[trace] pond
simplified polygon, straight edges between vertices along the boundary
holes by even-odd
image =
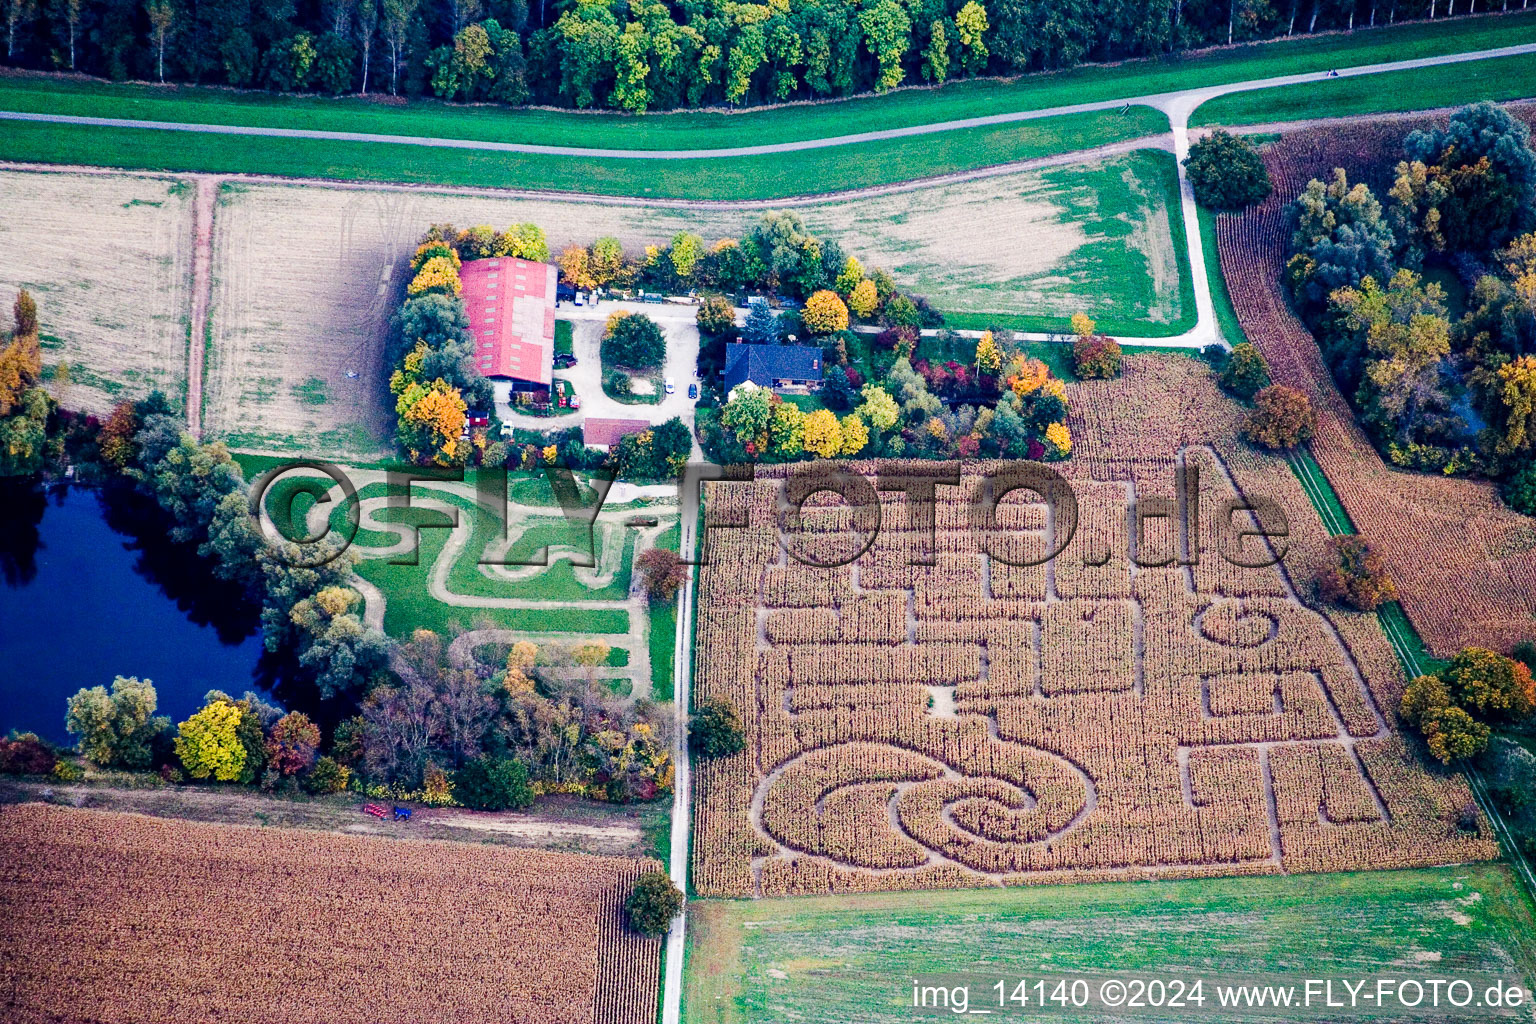
[[[118,674],[154,681],[161,713],[178,722],[199,708],[208,689],[221,689],[237,697],[249,688],[266,693],[258,610],[238,591],[213,578],[191,547],[169,543],[159,508],[124,486],[99,490],[64,487],[42,488],[14,481],[0,483],[0,736],[12,730],[32,731],[59,744],[72,742],[64,726],[65,700],[82,687],[109,686]]]

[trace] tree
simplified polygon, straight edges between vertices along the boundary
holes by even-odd
[[[1080,340],[1094,335],[1096,328],[1096,322],[1084,312],[1079,311],[1072,314],[1070,318],[1070,327]]]
[[[878,74],[875,86],[876,91],[887,91],[900,84],[904,76],[902,62],[911,40],[911,21],[905,9],[894,0],[877,0],[860,11],[858,18],[866,46],[878,64]]]
[[[851,290],[848,295],[848,308],[852,314],[862,320],[866,320],[873,316],[877,310],[879,303],[878,290],[873,280],[866,278],[858,282]]]
[[[506,671],[503,681],[503,686],[510,694],[534,692],[535,686],[534,681],[528,674],[528,670],[536,663],[539,652],[538,646],[530,641],[520,640],[513,644],[508,654],[506,662]]]
[[[1536,153],[1531,150],[1529,128],[1498,105],[1484,102],[1460,109],[1451,116],[1447,127],[1413,131],[1403,142],[1407,158],[1437,169],[1447,177],[1450,194],[1439,207],[1446,222],[1446,243],[1449,248],[1485,249],[1495,247],[1536,224]]]
[[[0,738],[0,774],[25,775],[51,775],[59,761],[52,749],[34,734],[25,733],[19,735],[13,734],[11,738]]]
[[[301,774],[311,769],[315,764],[321,740],[320,729],[302,712],[292,712],[280,718],[271,728],[266,741],[266,756],[268,766],[284,778]]]
[[[150,25],[156,53],[156,61],[157,75],[160,82],[165,82],[164,63],[165,49],[171,33],[175,19],[175,8],[172,0],[145,0],[146,15]]]
[[[367,96],[371,61],[371,53],[378,29],[380,19],[379,0],[362,0],[357,12],[356,27],[356,36],[361,49],[362,63],[362,74],[360,92]]]
[[[632,891],[624,905],[629,928],[641,934],[650,937],[659,937],[667,932],[674,917],[681,912],[684,904],[684,897],[665,872],[657,870],[643,873],[637,878]]]
[[[819,409],[806,415],[803,431],[803,449],[826,460],[839,455],[843,442],[841,431],[836,415],[828,409]]]
[[[775,344],[780,340],[779,321],[765,303],[757,302],[751,304],[742,329],[742,341],[751,344]]]
[[[983,332],[977,343],[974,359],[974,364],[978,373],[995,375],[1000,371],[1003,360],[1001,351],[997,345],[992,332],[988,330]]]
[[[924,80],[942,84],[948,76],[950,63],[947,34],[944,21],[940,19],[934,19],[929,26],[930,39],[928,45],[923,49],[921,71]]]
[[[247,751],[238,732],[244,711],[235,703],[227,700],[214,700],[180,724],[174,744],[175,752],[189,776],[195,779],[213,779],[226,782],[240,780],[246,767]]]
[[[21,337],[38,334],[39,329],[36,303],[29,290],[21,287],[13,304],[13,322],[14,334]]]
[[[733,330],[735,326],[735,312],[730,300],[719,294],[707,294],[701,298],[696,314],[696,323],[701,333],[707,337],[716,338]]]
[[[1325,599],[1363,611],[1373,611],[1381,605],[1397,598],[1395,587],[1387,573],[1384,562],[1363,538],[1356,535],[1332,537],[1328,544],[1337,563],[1322,570],[1317,579],[1320,595]]]
[[[1511,474],[1501,487],[1501,493],[1505,501],[1516,511],[1529,516],[1536,516],[1536,461]]]
[[[637,558],[635,564],[641,574],[644,588],[651,601],[670,601],[687,581],[688,567],[675,551],[659,547],[649,547]]]
[[[1536,685],[1528,668],[1522,663],[1483,648],[1469,647],[1460,652],[1441,675],[1456,706],[1484,717],[1512,721],[1527,717],[1536,707]]]
[[[1252,399],[1256,393],[1271,383],[1266,363],[1257,348],[1248,342],[1241,342],[1234,346],[1219,376],[1220,386],[1230,393],[1245,400]]]
[[[1238,210],[1262,201],[1272,192],[1271,179],[1260,156],[1249,141],[1218,128],[1191,146],[1185,162],[1185,168],[1197,201],[1208,208],[1216,210]]]
[[[1305,393],[1282,385],[1272,385],[1256,393],[1254,407],[1242,427],[1242,434],[1254,444],[1273,449],[1290,449],[1311,439],[1315,431],[1315,416]]]
[[[19,26],[30,22],[36,13],[35,0],[5,0],[4,6],[7,32],[7,63],[14,62],[16,31]]]
[[[468,762],[453,775],[453,798],[463,806],[482,811],[522,810],[534,804],[534,795],[527,768],[521,761],[509,758],[499,758],[485,755]]]
[[[872,383],[866,383],[860,391],[864,401],[858,409],[861,419],[872,427],[878,432],[883,433],[892,429],[900,416],[900,410],[891,394],[882,387]]]
[[[661,330],[655,322],[643,314],[628,314],[618,313],[609,318],[600,353],[603,363],[633,369],[643,370],[659,367],[666,357],[666,342]]]
[[[381,0],[383,33],[390,55],[390,94],[396,96],[400,66],[408,46],[410,31],[420,0]]]
[[[706,698],[696,702],[696,710],[689,723],[689,750],[702,759],[715,759],[739,753],[745,746],[745,732],[739,715],[733,705],[724,698]]]
[[[1451,706],[1433,708],[1426,712],[1420,724],[1421,731],[1431,754],[1443,763],[1448,764],[1453,760],[1474,756],[1486,749],[1491,733],[1489,726],[1477,721],[1461,708]]]
[[[830,290],[819,290],[812,294],[807,301],[802,314],[802,320],[807,328],[815,335],[826,335],[847,330],[849,325],[848,309],[836,293]]]
[[[1502,434],[1497,445],[1497,451],[1504,455],[1521,455],[1536,450],[1536,356],[1523,355],[1500,367],[1497,372],[1500,383],[1499,396],[1503,418]]]
[[[119,676],[114,679],[110,694],[102,685],[80,690],[67,701],[66,728],[78,741],[82,756],[102,767],[146,768],[153,760],[152,745],[155,737],[169,728],[170,720],[165,716],[156,716],[157,696],[151,680]]]
[[[1122,348],[1114,339],[1101,335],[1093,335],[1079,338],[1074,344],[1074,370],[1078,377],[1084,379],[1110,379],[1120,375],[1122,360]]]
[[[961,51],[962,66],[966,74],[972,75],[984,72],[989,56],[989,51],[982,37],[989,29],[987,10],[976,0],[968,0],[956,14],[954,19]]]
[[[824,376],[821,392],[822,401],[831,409],[845,412],[852,409],[858,397],[858,393],[850,382],[847,371],[842,366],[831,366]]]
[[[863,267],[858,259],[853,256],[848,256],[832,287],[839,295],[850,299],[853,292],[865,279]]]
[[[395,407],[398,415],[397,440],[413,462],[447,466],[463,464],[466,454],[461,438],[466,421],[467,405],[458,389],[439,378],[427,386],[411,383],[400,394]]]
[[[329,755],[319,757],[312,768],[301,780],[301,786],[305,791],[315,795],[322,795],[340,792],[346,790],[351,774],[350,768],[342,764]]]
[[[857,455],[868,445],[870,434],[863,420],[856,413],[845,416],[840,422],[841,444],[838,454],[845,456]]]
[[[752,385],[749,380],[733,389],[721,414],[721,425],[732,431],[739,443],[751,452],[760,452],[760,445],[765,442],[774,407],[772,391]]]
[[[1297,226],[1292,235],[1293,256],[1286,266],[1291,289],[1299,305],[1313,309],[1319,308],[1337,288],[1358,287],[1366,276],[1379,281],[1390,280],[1395,270],[1394,259],[1396,240],[1383,216],[1381,206],[1365,184],[1350,186],[1344,169],[1336,169],[1330,183],[1313,179],[1291,207]]]
[[[704,254],[704,241],[700,236],[686,232],[678,232],[673,238],[668,250],[668,259],[679,281],[686,285],[694,279],[695,272]]]

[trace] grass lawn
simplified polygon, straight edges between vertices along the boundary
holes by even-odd
[[[1214,984],[1233,981],[1299,985],[1307,978],[1479,978],[1478,995],[1495,979],[1528,987],[1536,970],[1530,906],[1513,875],[1501,864],[1478,864],[1408,871],[1037,887],[740,901],[699,901],[691,904],[683,1015],[688,1024],[797,1020],[883,1022],[956,1019],[951,1009],[913,1009],[912,984],[970,984],[972,1009],[996,1008],[996,979],[1085,977],[1092,992],[1105,977],[1206,978],[1204,1011],[1140,1009],[1136,1021],[1299,1019],[1265,1011],[1251,1016],[1215,1007]],[[1044,1014],[1034,1004],[1007,1019],[1106,1020],[1103,1007],[1081,1011],[1054,1006]],[[1349,1013],[1348,1020],[1382,1019],[1373,1005]]]
[[[1536,40],[1536,12],[1504,16],[1443,20],[1313,36],[1208,51],[1194,56],[1139,60],[1001,80],[956,82],[940,88],[910,88],[886,95],[741,112],[684,112],[636,117],[619,114],[446,105],[435,101],[391,102],[379,96],[372,99],[283,96],[187,86],[124,85],[40,75],[0,76],[0,109],[195,123],[288,127],[586,147],[660,149],[733,147],[812,139],[1000,113],[1135,96],[1290,74],[1501,46]],[[269,138],[250,146],[255,154],[277,146]],[[445,166],[466,159],[450,153],[437,162]],[[106,154],[115,143],[102,135],[98,148]]]
[[[558,355],[562,354],[569,355],[573,354],[573,324],[567,320],[557,320],[555,325],[554,344],[554,354]]]
[[[653,700],[670,702],[674,697],[677,601],[649,605],[648,642],[652,678]],[[680,526],[674,526],[661,534],[655,545],[676,552],[680,543]]]
[[[1016,125],[963,129],[915,139],[901,138],[787,154],[684,160],[573,157],[424,147],[401,144],[221,135],[159,130],[16,122],[7,122],[0,136],[0,160],[96,165],[137,169],[266,174],[334,179],[553,190],[611,195],[743,200],[777,198],[880,185],[1079,150],[1168,131],[1165,115],[1139,105],[1123,116],[1114,111],[1062,116]]]
[[[1536,97],[1536,57],[1521,55],[1376,75],[1336,79],[1233,94],[1212,100],[1197,108],[1190,121],[1195,125],[1232,125],[1259,124],[1359,114],[1409,111],[1457,105],[1485,100],[1500,101]],[[1527,41],[1522,32],[1512,32],[1502,46]]]
[[[1216,214],[1210,210],[1197,204],[1197,209],[1202,246],[1206,257],[1206,270],[1219,332],[1230,347],[1247,340],[1230,298],[1221,266],[1216,237]]]

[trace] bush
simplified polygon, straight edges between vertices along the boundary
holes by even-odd
[[[1315,432],[1315,415],[1305,393],[1282,385],[1272,385],[1259,391],[1255,396],[1255,405],[1241,429],[1243,434],[1251,443],[1270,449],[1290,449],[1310,440]]]
[[[609,318],[600,353],[603,363],[638,369],[652,369],[661,365],[666,355],[665,339],[659,326],[646,315],[618,313]]]
[[[630,929],[649,937],[659,937],[668,931],[671,921],[683,909],[684,897],[664,871],[650,871],[639,876],[630,895],[624,905]]]
[[[532,805],[534,797],[526,766],[517,760],[484,756],[467,763],[455,773],[453,781],[453,799],[463,806],[482,811],[519,810]]]
[[[52,773],[59,762],[52,749],[35,735],[31,733],[16,735],[9,739],[0,739],[0,774],[25,775],[47,775]]]
[[[1090,335],[1078,339],[1074,344],[1074,368],[1078,377],[1084,379],[1108,379],[1120,376],[1122,361],[1122,348],[1114,339],[1101,335]]]
[[[734,706],[721,697],[700,701],[689,725],[689,748],[698,758],[711,759],[732,755],[742,750],[745,745],[744,731],[741,720]]]
[[[1317,579],[1319,592],[1324,599],[1363,611],[1373,611],[1382,604],[1397,599],[1395,587],[1388,575],[1382,558],[1360,536],[1341,536],[1330,539],[1329,545],[1338,563],[1324,570]]]
[[[1267,366],[1258,350],[1250,343],[1245,342],[1235,345],[1220,371],[1219,383],[1224,390],[1244,400],[1252,399],[1258,391],[1269,386],[1271,382]]]
[[[1185,161],[1185,166],[1197,201],[1209,208],[1219,210],[1237,210],[1261,201],[1272,192],[1271,180],[1260,156],[1247,140],[1217,129],[1205,138],[1193,144]]]
[[[821,290],[812,294],[806,303],[801,318],[807,330],[819,336],[847,330],[849,325],[849,312],[843,301],[836,293],[829,290]]]
[[[327,754],[318,758],[309,772],[301,779],[301,785],[307,792],[317,795],[337,793],[345,790],[350,780],[351,770]]]
[[[632,382],[629,375],[619,372],[611,372],[606,376],[605,390],[614,396],[623,397],[631,395],[632,391]]]
[[[1502,486],[1501,491],[1504,499],[1512,509],[1525,515],[1536,516],[1536,462],[1533,462],[1509,477]]]

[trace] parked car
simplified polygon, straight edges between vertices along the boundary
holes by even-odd
[[[665,380],[665,392],[672,395],[675,391],[675,385],[673,377],[667,377]]]
[[[558,353],[553,358],[553,367],[557,369],[563,369],[572,367],[577,364],[577,359],[573,354],[567,353]]]
[[[574,294],[573,305],[579,307],[585,305],[585,293],[579,291]]]
[[[688,388],[688,395],[689,399],[696,400],[699,396],[698,384],[690,384]]]
[[[572,395],[569,402],[569,407],[572,409],[579,409],[581,406],[581,400],[579,395]]]
[[[513,436],[514,428],[511,423],[502,423],[500,430],[500,434],[503,439],[508,439]]]

